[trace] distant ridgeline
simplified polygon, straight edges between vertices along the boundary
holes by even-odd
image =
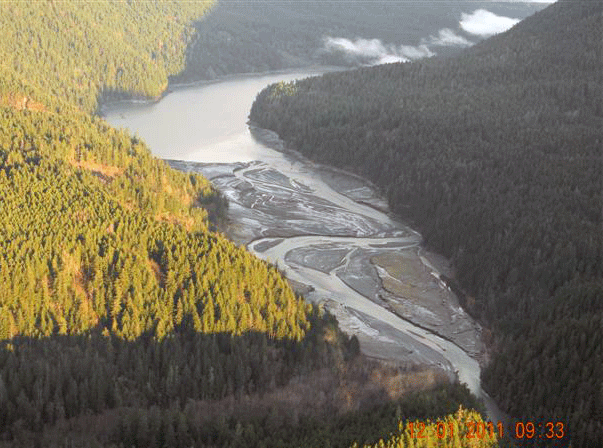
[[[258,259],[212,230],[225,215],[226,201],[203,176],[177,172],[152,156],[144,143],[122,131],[114,130],[94,113],[103,97],[158,97],[167,86],[168,76],[183,70],[185,45],[193,29],[186,24],[206,13],[212,2],[0,2],[0,301],[0,446],[218,446],[282,446],[292,425],[299,425],[299,444],[321,423],[325,427],[346,402],[338,384],[358,351],[358,341],[340,332],[334,319],[296,296],[276,268]],[[323,390],[306,384],[314,393],[333,397],[333,405],[276,407],[246,398],[252,408],[235,418],[233,400],[272,393],[300,375],[315,375]],[[466,389],[452,385],[406,402],[407,416],[446,415],[463,406],[477,406]],[[347,447],[355,440],[371,442],[376,437],[356,431],[339,438]],[[391,408],[378,414],[377,425],[366,430],[380,430],[396,418]],[[387,402],[387,395],[379,388],[369,405]],[[363,379],[369,378],[371,370],[362,364]],[[319,423],[307,417],[316,408]],[[300,379],[292,387],[304,386]]]
[[[474,36],[465,38],[455,34],[450,28],[459,28],[459,19],[477,8],[486,8],[496,14],[523,18],[544,6],[538,3],[457,0],[438,3],[437,9],[429,2],[375,0],[350,3],[350,7],[342,7],[340,0],[315,1],[297,0],[284,1],[246,0],[218,2],[208,15],[193,24],[196,31],[187,48],[185,71],[175,76],[176,82],[193,81],[200,78],[209,79],[236,73],[262,72],[314,65],[356,66],[376,63],[383,58],[410,59],[436,54],[445,55],[453,54],[478,39]],[[442,32],[453,37],[452,41],[442,38]]]
[[[483,376],[485,388],[508,413],[524,420],[565,421],[574,446],[603,446],[603,246],[602,209],[603,81],[602,76],[603,2],[583,0],[560,0],[509,30],[469,49],[457,57],[370,68],[268,87],[259,95],[250,113],[253,122],[277,132],[287,143],[312,159],[350,169],[380,184],[394,210],[419,228],[428,246],[453,259],[464,307],[493,330],[493,357]]]

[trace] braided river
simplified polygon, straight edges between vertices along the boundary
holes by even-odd
[[[465,383],[473,393],[484,400],[491,420],[500,420],[503,416],[481,387],[479,361],[484,352],[480,326],[462,310],[456,297],[440,279],[440,275],[454,276],[453,267],[443,258],[421,247],[421,235],[393,216],[377,190],[368,181],[346,172],[315,164],[287,149],[275,134],[248,124],[248,114],[256,94],[268,84],[324,73],[325,67],[313,70],[233,77],[215,82],[175,87],[158,102],[126,102],[113,104],[103,109],[103,116],[113,126],[126,128],[145,140],[155,155],[166,160],[178,170],[202,172],[229,199],[229,237],[258,256],[278,265],[297,290],[310,300],[321,304],[336,316],[342,330],[358,336],[363,354],[401,364],[429,366]]]

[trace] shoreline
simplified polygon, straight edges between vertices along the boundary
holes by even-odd
[[[104,119],[106,115],[110,111],[117,109],[121,106],[130,104],[135,107],[138,106],[146,106],[158,103],[168,95],[174,92],[221,83],[253,78],[260,78],[275,75],[285,75],[295,73],[303,73],[307,71],[309,76],[320,76],[325,73],[353,70],[355,67],[313,65],[296,68],[289,68],[275,71],[238,73],[220,76],[213,79],[200,79],[195,81],[180,83],[171,83],[168,79],[168,84],[161,94],[155,97],[146,97],[133,95],[123,91],[116,92],[116,96],[123,96],[123,98],[105,101],[102,93],[97,96],[97,106],[94,114]]]
[[[269,162],[229,163],[177,162],[178,157],[169,157],[171,166],[186,171],[192,170],[204,173],[228,198],[231,204],[229,215],[235,218],[224,232],[234,244],[244,244],[254,253],[254,244],[258,244],[260,258],[275,260],[286,275],[293,274],[293,279],[304,285],[318,285],[314,292],[307,288],[307,299],[316,302],[323,298],[332,298],[343,306],[337,314],[346,320],[349,335],[361,331],[361,346],[380,358],[397,359],[435,368],[439,366],[452,375],[459,370],[462,381],[468,383],[476,395],[480,396],[479,377],[479,363],[464,349],[445,331],[424,325],[421,315],[412,320],[375,300],[375,292],[384,290],[375,265],[368,263],[370,256],[385,252],[400,252],[400,246],[394,243],[408,237],[414,245],[422,242],[421,234],[403,225],[401,218],[390,211],[377,188],[359,174],[309,161],[296,151],[285,146],[275,133],[258,128],[251,123],[245,127],[245,134],[266,150],[258,152],[255,160],[265,160]],[[330,239],[348,250],[342,269],[326,270],[330,275],[318,276],[304,268],[300,277],[296,265],[289,266],[283,256],[288,252],[297,253],[307,245],[317,245],[314,254],[304,255],[318,263],[332,263],[334,256]],[[220,79],[209,82],[196,83],[188,88],[196,88],[212,84],[220,84]],[[432,275],[424,277],[436,288],[442,288]],[[270,241],[282,236],[288,240],[273,247]],[[236,84],[224,88],[228,95],[234,95]],[[349,238],[342,244],[335,241],[337,235]],[[295,234],[304,235],[304,239],[289,240]],[[424,268],[417,257],[414,262],[417,267]],[[258,240],[266,237],[267,248]],[[369,295],[363,282],[369,282]],[[120,103],[136,104],[129,100]],[[309,234],[317,235],[307,239]]]
[[[383,191],[371,181],[358,174],[345,169],[316,162],[309,159],[293,147],[288,146],[284,140],[274,131],[260,127],[250,119],[248,123],[252,136],[262,144],[285,155],[310,166],[324,178],[323,173],[335,173],[342,176],[354,178],[371,188],[376,195],[383,196]],[[446,281],[441,278],[442,274],[454,280],[455,269],[451,260],[436,252],[426,243],[420,233],[412,228],[412,224],[402,216],[392,211],[386,199],[384,199],[386,207],[376,206],[371,202],[350,198],[377,211],[385,214],[394,220],[408,227],[422,237],[418,245],[419,251],[418,255],[422,256],[421,251],[425,254],[438,275],[439,280],[443,282],[450,288]],[[480,341],[483,346],[474,357],[479,361],[480,367],[484,367],[485,363],[488,358],[491,347],[487,345],[483,338],[484,328],[483,324],[473,317],[470,311],[461,306],[457,299],[458,306],[480,327]],[[387,308],[399,317],[412,323],[456,344],[452,338],[420,323],[416,323],[397,312],[386,302]],[[343,195],[347,195],[330,185],[336,191]],[[442,259],[446,266],[441,265]],[[441,260],[432,260],[439,257]],[[430,267],[422,263],[428,268]]]
[[[338,167],[334,167],[309,160],[295,149],[287,146],[285,142],[273,131],[261,128],[249,120],[250,131],[255,139],[264,145],[283,154],[289,158],[306,163],[318,172],[324,180],[324,173],[334,173],[356,179],[368,186],[378,195],[382,195],[382,191],[369,180],[358,174],[350,172]],[[449,290],[449,286],[441,279],[442,274],[450,278],[455,279],[455,269],[452,261],[435,252],[431,248],[422,238],[418,246],[418,254],[425,257],[438,274],[438,280],[444,283]],[[457,297],[457,304],[479,330],[479,349],[466,352],[478,362],[481,371],[489,357],[490,348],[484,339],[485,327],[471,316],[467,310],[460,305]],[[465,352],[466,348],[460,347],[455,339],[444,332],[432,327],[424,325],[420,320],[408,318],[398,312],[391,304],[386,302],[382,306],[404,321],[430,332],[455,345]],[[487,392],[480,389],[491,419],[508,420],[509,416],[500,410],[497,405]],[[398,214],[391,211],[386,201],[386,208],[376,207],[372,202],[355,200],[356,201],[388,216],[407,226],[408,221]],[[423,267],[429,269],[428,265],[422,262]],[[339,193],[345,195],[345,191]],[[458,374],[455,375],[458,382]]]
[[[482,337],[483,333],[481,324],[473,319],[459,304],[455,294],[452,305],[462,309],[466,316],[462,319],[468,319],[476,325],[454,332],[451,322],[429,325],[424,319],[410,316],[399,308],[405,304],[398,301],[405,297],[390,292],[384,287],[382,278],[377,272],[374,277],[381,287],[379,294],[367,298],[383,307],[404,321],[436,335],[465,351],[482,365],[484,361],[486,348]],[[326,182],[325,178],[332,174],[345,178],[355,180],[372,190],[372,197],[382,194],[372,182],[355,173],[351,173],[342,168],[334,167],[311,161],[293,148],[287,148],[283,141],[272,131],[260,128],[250,122],[250,130],[253,137],[263,145],[281,153],[287,158],[307,165],[333,190],[351,200],[384,214],[405,226],[408,226],[399,216],[390,210],[386,202],[382,205],[377,205],[369,200],[359,200],[338,189],[337,181]],[[422,236],[414,229],[408,228],[421,238],[417,246],[417,259],[412,262],[413,269],[418,271],[435,270],[434,274],[424,276],[426,282],[432,280],[444,283],[440,276],[443,273],[449,277],[454,270],[451,261],[436,253],[432,253],[423,243]],[[302,237],[322,237],[327,235],[319,232],[295,232],[279,233],[277,228],[252,237],[239,235],[235,227],[230,224],[223,232],[231,241],[243,245],[251,252],[251,246],[266,238],[278,240]],[[431,310],[437,308],[436,315],[443,314],[440,297],[418,306]],[[455,337],[455,335],[475,331],[477,327],[477,337],[475,343],[461,343],[463,336]],[[233,166],[230,162],[220,163],[186,162],[176,160],[172,162],[203,166]],[[313,290],[313,286],[294,281],[295,289],[301,292],[309,292]],[[394,251],[399,251],[405,248],[387,245],[374,245],[375,250],[382,248]],[[328,235],[331,240],[346,240],[348,236]],[[243,163],[232,172],[249,168],[249,163]],[[383,265],[370,261],[376,272],[378,268],[386,269]],[[421,256],[427,256],[429,263],[436,266],[429,266],[420,260]],[[212,180],[231,176],[228,174],[220,174],[210,179]],[[350,288],[363,295],[363,292],[348,284]],[[432,287],[432,295],[441,292]],[[446,304],[453,298],[447,293]],[[387,298],[388,292],[391,297]]]

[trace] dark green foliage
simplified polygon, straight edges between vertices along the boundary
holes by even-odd
[[[304,423],[298,436],[287,446],[317,446],[350,447],[356,441],[359,446],[376,443],[382,437],[397,431],[399,420],[431,420],[451,414],[458,410],[459,405],[467,409],[480,409],[480,404],[464,385],[452,384],[446,384],[429,391],[423,391],[410,394],[398,401],[392,401],[385,405],[372,408],[368,405],[366,409],[343,415],[331,422],[321,422],[311,419]],[[283,437],[287,441],[287,436],[283,433]]]
[[[131,341],[109,335],[103,336],[99,327],[83,336],[56,336],[38,339],[18,337],[2,344],[0,351],[0,439],[10,439],[20,435],[20,427],[32,432],[40,432],[45,424],[51,426],[62,420],[121,407],[146,409],[153,405],[165,409],[180,409],[189,401],[220,399],[234,395],[238,397],[264,391],[287,384],[292,376],[330,365],[346,354],[343,346],[348,338],[339,333],[342,342],[325,343],[324,331],[337,324],[330,315],[314,312],[311,318],[312,328],[300,342],[271,338],[264,332],[244,332],[238,336],[228,333],[203,334],[190,327],[181,329],[158,341],[150,331]]]
[[[502,349],[484,374],[484,383],[490,386],[493,397],[513,415],[520,417],[525,421],[534,421],[535,417],[546,421],[563,421],[574,446],[586,443],[590,446],[599,446],[603,441],[603,382],[603,287],[598,283],[567,284],[558,290],[550,303],[542,307],[539,320],[520,321],[500,343]],[[518,344],[519,339],[527,339],[528,344]]]
[[[248,447],[330,447],[349,448],[356,442],[361,446],[366,443],[375,443],[380,437],[397,431],[399,419],[416,419],[422,420],[433,419],[454,413],[460,405],[466,408],[475,408],[478,404],[466,387],[455,384],[442,386],[432,390],[411,394],[403,399],[378,406],[368,406],[364,409],[327,419],[322,418],[302,417],[296,423],[291,415],[267,415],[243,421],[232,418],[222,422],[216,421],[201,426],[193,413],[185,409],[182,417],[187,423],[185,436],[189,438],[189,442],[197,446]],[[136,440],[135,446],[143,447],[149,440],[139,440],[133,432],[137,429],[123,425],[114,441]],[[150,439],[160,440],[162,436],[160,429],[151,430]],[[175,417],[164,415],[167,419]],[[184,446],[179,443],[174,446]]]
[[[0,340],[7,341],[0,352],[0,434],[8,439],[28,434],[38,438],[46,424],[122,406],[168,405],[190,394],[198,398],[213,398],[254,390],[265,383],[286,381],[298,364],[307,368],[332,358],[327,348],[305,363],[287,354],[287,345],[308,336],[310,307],[297,297],[277,270],[210,229],[224,216],[226,202],[204,177],[179,172],[153,157],[142,142],[90,115],[102,90],[113,89],[132,95],[157,96],[166,87],[167,75],[181,69],[185,23],[207,10],[207,3],[80,3],[0,4],[3,34],[0,55],[7,64],[0,65],[0,321]],[[218,379],[208,380],[210,366],[217,370]],[[274,362],[265,361],[274,352]]]
[[[559,1],[508,31],[484,42],[454,58],[365,69],[271,87],[260,93],[252,109],[251,120],[276,132],[292,146],[315,160],[345,167],[370,178],[383,188],[393,209],[421,229],[427,245],[454,260],[465,308],[494,329],[496,357],[484,376],[485,386],[513,415],[528,420],[542,416],[567,421],[575,446],[597,446],[603,437],[601,404],[603,385],[601,373],[603,315],[601,311],[603,268],[602,194],[603,88],[601,75],[602,3],[585,1]]]
[[[399,420],[433,420],[455,412],[459,405],[469,410],[478,404],[465,386],[458,385],[444,385],[432,390],[412,394],[400,400],[377,406],[369,406],[363,410],[321,419],[305,416],[295,417],[296,409],[279,414],[273,410],[261,415],[233,416],[214,416],[207,419],[200,415],[192,396],[181,402],[177,399],[169,406],[163,407],[150,403],[145,407],[122,407],[116,417],[118,421],[112,424],[112,431],[92,436],[88,430],[81,447],[104,446],[117,446],[140,447],[158,446],[183,447],[192,446],[249,447],[312,447],[323,446],[347,448],[356,443],[375,443],[379,438],[397,432]],[[44,447],[64,446],[67,440],[73,441],[77,437],[62,434],[54,439],[44,438]],[[22,432],[20,442],[32,436]]]
[[[497,14],[521,18],[544,6],[539,4],[512,4],[508,3],[455,1],[438,3],[436,8],[432,2],[395,2],[384,0],[373,0],[369,2],[351,2],[342,7],[340,0],[268,2],[260,0],[218,2],[209,14],[194,24],[196,31],[187,50],[186,70],[174,78],[176,82],[215,78],[236,73],[255,73],[321,64],[345,66],[355,66],[363,62],[361,58],[347,59],[342,53],[331,53],[324,51],[324,37],[380,39],[385,46],[418,45],[430,36],[436,36],[442,28],[457,28],[462,15],[483,7]],[[459,47],[436,47],[437,54],[451,54],[459,51]]]
[[[25,96],[48,107],[69,102],[88,112],[96,110],[98,96],[112,93],[129,96],[157,97],[166,89],[169,75],[175,74],[183,69],[185,45],[192,32],[190,22],[204,14],[212,4],[211,0],[185,3],[174,1],[148,2],[55,2],[43,0],[32,3],[3,2],[0,6],[0,25],[3,35],[0,51],[0,100],[18,103]]]

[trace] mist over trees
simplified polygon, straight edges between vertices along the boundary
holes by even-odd
[[[214,78],[237,73],[261,72],[317,65],[357,66],[377,62],[381,56],[395,54],[409,58],[424,57],[429,54],[450,55],[464,48],[464,44],[458,45],[459,39],[464,39],[465,43],[480,41],[480,37],[463,31],[459,22],[463,16],[483,7],[496,14],[522,19],[545,6],[537,3],[483,2],[456,1],[439,3],[436,8],[431,2],[395,2],[387,1],[353,2],[344,8],[338,0],[315,2],[300,1],[274,2],[247,0],[242,2],[225,1],[217,3],[208,15],[194,24],[196,32],[192,38],[186,52],[186,69],[172,79],[177,83]],[[352,44],[364,41],[369,48],[359,49],[360,55],[338,50],[327,44],[334,39],[342,39]]]
[[[602,198],[603,86],[601,77],[602,5],[595,1],[559,1],[512,28],[454,57],[368,68],[270,87],[259,94],[249,117],[258,125],[275,131],[291,146],[314,160],[343,167],[368,177],[383,189],[393,210],[419,229],[430,247],[452,259],[458,272],[455,281],[464,307],[492,330],[491,360],[483,375],[484,386],[505,410],[523,421],[536,419],[565,421],[574,446],[597,446],[603,443],[603,348],[603,263]]]

